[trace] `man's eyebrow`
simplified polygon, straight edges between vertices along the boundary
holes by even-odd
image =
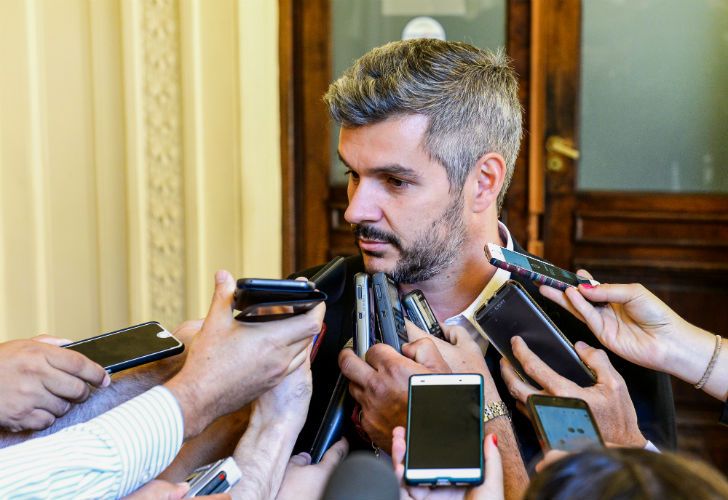
[[[390,175],[407,177],[412,180],[418,180],[422,175],[414,169],[397,164],[393,164],[373,168],[369,170],[369,173],[375,175]],[[340,161],[348,168],[353,170],[351,166],[348,164],[339,151],[337,151],[337,155]]]

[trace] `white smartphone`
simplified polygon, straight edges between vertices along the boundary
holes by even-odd
[[[211,495],[228,492],[241,478],[242,475],[240,470],[232,457],[227,457],[201,467],[192,472],[185,480],[190,485],[190,489],[184,498],[188,498]]]
[[[407,427],[407,448],[405,464],[405,482],[414,485],[473,485],[483,483],[483,377],[478,374],[427,374],[410,376]]]
[[[372,306],[372,301],[369,275],[365,273],[358,273],[355,275],[356,307],[355,352],[360,358],[365,359],[366,353],[375,340],[374,329],[375,325],[374,314],[374,310]]]
[[[598,285],[599,282],[580,277],[574,273],[559,268],[541,260],[499,246],[488,242],[484,249],[486,255],[492,265],[523,276],[533,281],[562,290],[582,284]]]

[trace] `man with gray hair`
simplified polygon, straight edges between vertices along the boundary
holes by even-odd
[[[307,423],[299,443],[309,442],[321,418],[339,369],[350,380],[349,391],[360,406],[359,423],[375,446],[389,450],[393,427],[405,424],[408,375],[430,371],[428,367],[404,356],[385,345],[376,345],[368,351],[365,363],[342,345],[352,336],[353,277],[356,272],[385,272],[398,282],[401,294],[417,288],[424,293],[440,323],[450,327],[449,339],[456,339],[466,332],[479,346],[485,357],[485,402],[491,418],[485,425],[485,431],[496,433],[503,460],[507,496],[518,496],[527,481],[518,448],[527,462],[538,452],[538,444],[528,419],[514,411],[515,403],[502,382],[498,363],[500,357],[474,318],[475,313],[507,279],[519,280],[572,342],[583,340],[594,345],[596,339],[580,321],[542,298],[533,284],[490,265],[482,250],[487,242],[523,252],[498,217],[513,172],[522,133],[521,106],[518,99],[518,81],[505,56],[462,43],[421,39],[393,42],[368,52],[331,85],[324,98],[333,119],[341,125],[337,154],[348,170],[348,206],[344,218],[351,224],[361,255],[348,259],[346,290],[337,304],[329,304],[325,320],[329,332],[313,368],[314,392]],[[617,359],[612,361],[625,378],[637,407],[642,429],[653,443],[674,444],[674,414],[668,378]],[[437,339],[433,340],[453,371],[479,371],[452,352],[452,346]],[[600,422],[609,422],[615,413],[596,404],[592,409]],[[421,338],[425,334],[408,324],[410,340]],[[506,408],[514,414],[512,429]],[[347,430],[349,439],[355,441],[356,433]]]

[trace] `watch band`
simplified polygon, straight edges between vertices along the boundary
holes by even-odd
[[[494,401],[488,403],[484,405],[483,418],[484,423],[494,419],[501,416],[506,416],[510,422],[510,414],[508,409],[506,405],[503,401]]]

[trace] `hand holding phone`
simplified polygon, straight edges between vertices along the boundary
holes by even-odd
[[[488,242],[484,249],[486,255],[492,265],[525,277],[536,282],[562,290],[582,284],[598,285],[599,282],[581,277],[569,271],[564,270],[541,260],[499,246]]]
[[[157,322],[152,321],[107,333],[69,344],[62,347],[79,352],[104,367],[109,373],[113,373],[181,353],[184,349],[184,344],[167,331]]]
[[[603,447],[604,443],[595,420],[586,402],[580,399],[533,394],[528,397],[527,405],[542,448],[546,451],[556,449],[571,452],[579,451],[589,447]]]
[[[407,483],[414,485],[475,485],[483,482],[483,380],[480,374],[429,374],[410,376],[407,427],[407,451],[404,476]]]
[[[200,497],[229,491],[240,479],[242,475],[240,470],[232,457],[227,457],[206,465],[199,467],[187,476],[185,482],[189,483],[190,488],[184,498]]]

